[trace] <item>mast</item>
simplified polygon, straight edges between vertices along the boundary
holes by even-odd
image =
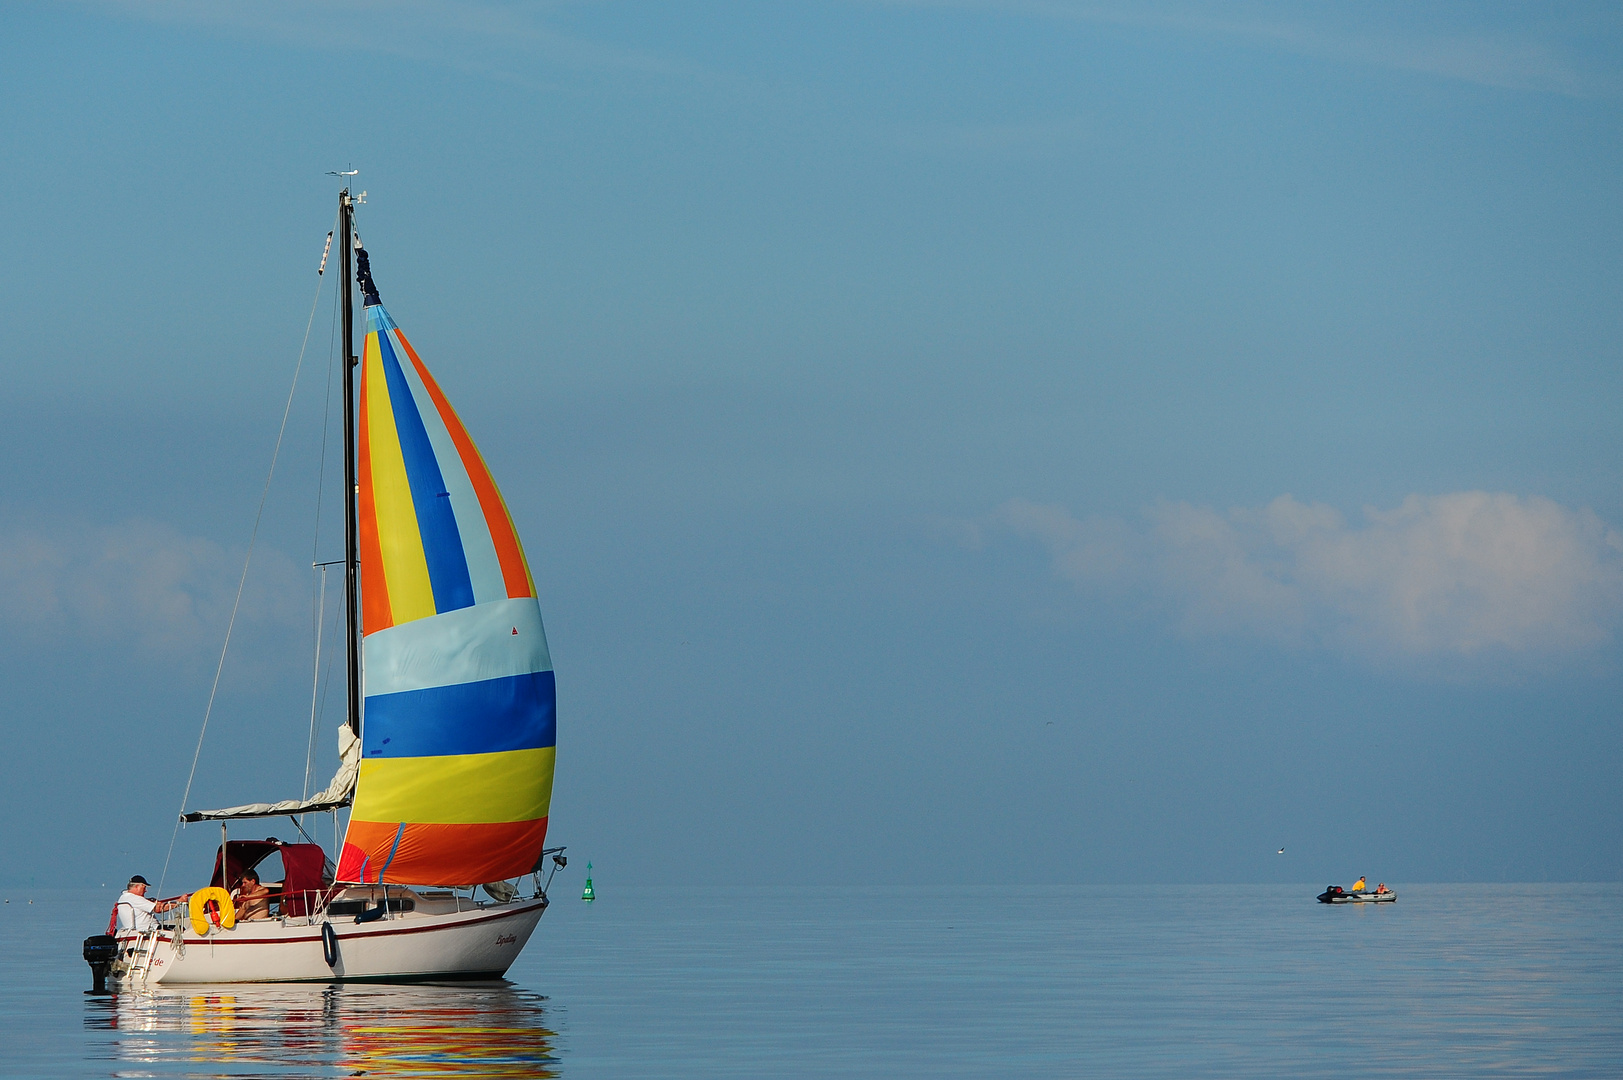
[[[356,427],[354,371],[358,361],[353,351],[354,314],[352,269],[354,236],[352,200],[347,186],[340,194],[341,261],[339,278],[342,290],[343,349],[345,360],[343,386],[345,489],[345,605],[347,674],[347,723],[358,738],[361,732],[360,631],[358,619],[358,573]]]

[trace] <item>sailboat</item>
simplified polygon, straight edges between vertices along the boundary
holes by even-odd
[[[101,954],[125,987],[252,981],[392,980],[501,977],[522,951],[549,903],[541,877],[547,855],[563,867],[562,848],[546,848],[555,755],[555,681],[535,585],[511,515],[482,456],[433,375],[382,303],[354,223],[355,200],[346,186],[339,198],[344,381],[347,715],[340,736],[341,767],[328,789],[312,798],[183,813],[184,822],[220,821],[223,834],[209,885],[151,929],[115,932]],[[347,807],[352,811],[335,859],[313,842],[228,838],[227,822],[283,816],[299,815]],[[279,854],[285,880],[271,884],[268,917],[237,919],[231,895],[249,870]],[[354,290],[362,294],[365,325],[362,353],[354,356]],[[535,885],[526,897],[517,883],[527,876]]]

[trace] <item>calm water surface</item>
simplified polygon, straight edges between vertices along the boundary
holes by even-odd
[[[506,983],[438,986],[234,986],[98,999],[81,994],[90,983],[79,942],[104,926],[114,893],[1,891],[0,1074],[23,1077],[425,1077],[708,1077],[893,1076],[898,1077],[1623,1076],[1623,886],[1517,885],[1510,900],[1473,886],[1405,886],[1396,905],[1323,907],[1306,886],[1239,888],[1221,905],[1176,888],[602,890],[596,904],[557,900]]]

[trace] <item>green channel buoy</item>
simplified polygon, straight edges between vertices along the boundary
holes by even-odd
[[[592,865],[589,861],[587,869],[588,872],[582,896],[583,901],[590,902],[595,899],[595,894],[591,875]]]

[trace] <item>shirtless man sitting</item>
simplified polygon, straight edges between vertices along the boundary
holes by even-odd
[[[235,900],[236,906],[236,916],[239,921],[244,920],[266,919],[270,917],[269,903],[273,895],[261,882],[257,871],[251,869],[244,872]]]

